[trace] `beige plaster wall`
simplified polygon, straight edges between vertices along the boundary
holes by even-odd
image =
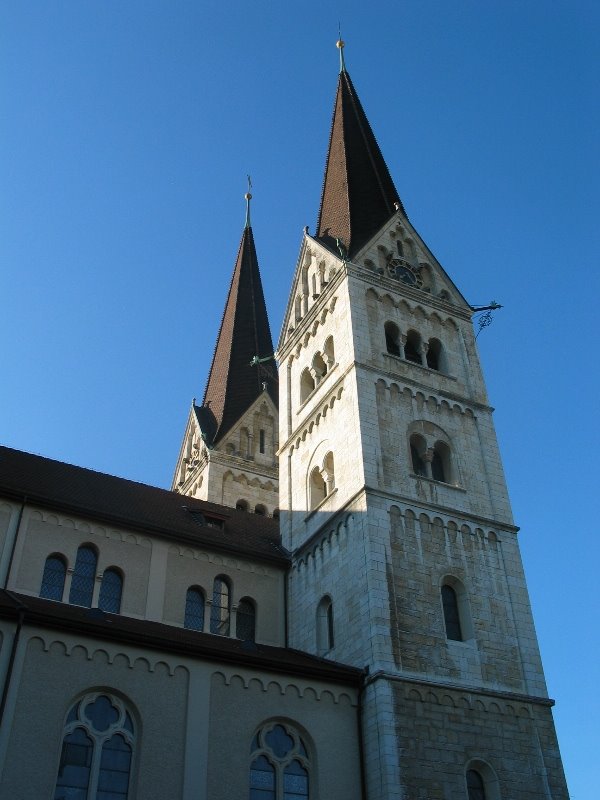
[[[96,597],[104,570],[113,566],[120,569],[124,577],[121,613],[133,616],[144,616],[145,611],[152,543],[147,537],[108,528],[94,522],[29,508],[24,515],[9,586],[16,591],[38,596],[40,590],[45,561],[50,554],[59,553],[66,557],[69,569],[74,568],[78,548],[84,544],[93,544],[98,552]],[[68,601],[68,579],[63,600]]]
[[[310,764],[310,800],[359,800],[361,793],[356,709],[348,693],[324,684],[313,684],[310,688],[304,680],[272,681],[269,676],[247,674],[236,676],[214,675],[211,684],[210,739],[208,758],[208,795],[211,800],[228,800],[247,797],[248,793],[251,742],[258,729],[266,722],[274,719],[293,724],[303,738],[308,749]]]
[[[209,632],[210,607],[214,579],[219,575],[225,575],[230,579],[232,587],[232,602],[234,609],[243,597],[251,597],[255,602],[257,611],[256,622],[256,637],[258,642],[274,645],[284,645],[284,571],[274,566],[259,565],[247,560],[215,554],[190,548],[173,546],[169,549],[165,587],[164,622],[183,626],[187,588],[198,585],[204,592],[206,601],[205,631]]]
[[[131,710],[136,730],[131,797],[140,800],[161,800],[181,797],[183,787],[188,670],[182,667],[172,668],[155,656],[149,655],[131,659],[129,654],[117,653],[108,645],[86,641],[78,645],[67,637],[62,642],[43,631],[27,641],[22,664],[15,674],[20,678],[14,708],[9,709],[10,735],[0,782],[0,796],[25,800],[52,797],[61,749],[64,720],[72,704],[82,695],[91,691],[105,690],[119,695]]]

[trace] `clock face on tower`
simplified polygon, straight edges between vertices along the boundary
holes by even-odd
[[[388,261],[387,270],[389,276],[404,283],[409,286],[417,288],[422,288],[423,282],[418,270],[416,270],[407,262],[401,259],[395,258]]]

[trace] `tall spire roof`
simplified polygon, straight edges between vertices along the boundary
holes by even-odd
[[[232,427],[259,396],[266,387],[274,402],[278,402],[278,385],[275,361],[269,358],[264,364],[257,361],[273,356],[273,347],[253,236],[248,213],[243,232],[202,404],[197,410],[198,418],[209,445],[213,445]],[[250,198],[246,197],[248,207]]]
[[[320,207],[317,225],[317,237],[337,252],[336,239],[341,243],[347,256],[351,258],[396,212],[398,208],[405,213],[400,199],[369,123],[345,66],[343,55],[343,42],[339,41],[341,64],[336,97]]]

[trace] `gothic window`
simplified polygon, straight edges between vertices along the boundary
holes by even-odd
[[[448,483],[451,481],[451,464],[450,449],[446,443],[439,441],[435,443],[433,450],[433,457],[431,462],[432,478],[437,481]]]
[[[305,401],[315,389],[315,381],[309,369],[305,368],[301,375],[300,384],[300,397],[301,403]]]
[[[404,348],[404,353],[405,359],[414,363],[422,364],[422,354],[421,337],[416,331],[412,330],[407,332],[406,342]]]
[[[120,613],[123,579],[121,574],[116,568],[112,567],[104,571],[100,591],[98,607],[106,612],[116,614]]]
[[[255,605],[251,598],[245,597],[240,600],[237,611],[236,620],[236,637],[241,640],[255,642],[256,615],[256,610]]]
[[[321,600],[317,608],[316,630],[317,634],[317,651],[319,655],[323,655],[331,650],[334,646],[334,628],[333,605],[331,598],[326,595]]]
[[[448,584],[442,584],[441,591],[442,601],[446,634],[448,639],[459,641],[463,640],[460,618],[458,600],[456,592],[453,587]]]
[[[426,465],[423,457],[426,451],[426,443],[423,437],[416,434],[413,434],[410,438],[410,447],[412,467],[413,473],[420,476],[426,476]]]
[[[231,594],[229,580],[224,576],[219,576],[214,580],[210,624],[210,632],[214,634],[228,636],[230,632],[230,618]]]
[[[71,708],[66,720],[54,796],[55,800],[128,800],[132,755],[135,738],[134,725],[130,714],[121,700],[109,694],[92,694],[83,698]]]
[[[329,336],[326,340],[324,344],[323,351],[325,359],[328,365],[328,369],[331,369],[335,361],[334,344],[333,337]]]
[[[321,354],[319,352],[314,356],[312,364],[313,370],[317,377],[318,382],[326,375],[327,371],[327,365]]]
[[[62,601],[66,574],[66,561],[62,555],[58,554],[53,554],[46,558],[40,591],[40,597],[58,601]]]
[[[96,573],[97,557],[95,549],[89,545],[83,545],[78,549],[76,559],[69,596],[69,603],[87,607],[91,607]]]
[[[397,325],[394,322],[387,321],[384,326],[386,344],[387,352],[396,356],[401,356],[400,345],[400,332]]]
[[[327,493],[327,486],[319,468],[320,467],[314,467],[310,475],[310,485],[309,489],[310,493],[310,508],[313,509],[317,507],[325,498]]]
[[[468,769],[466,775],[468,794],[468,800],[486,800],[486,795],[484,782],[482,777],[479,772],[473,769]]]
[[[186,593],[185,611],[184,622],[184,627],[193,630],[202,631],[204,627],[205,599],[202,590],[197,587],[190,587]]]
[[[432,338],[429,340],[426,357],[427,366],[432,369],[439,371],[442,370],[442,346],[440,341],[436,338]]]
[[[286,723],[275,722],[266,725],[257,733],[252,742],[249,781],[249,800],[309,800],[309,758],[305,744],[295,728]]]

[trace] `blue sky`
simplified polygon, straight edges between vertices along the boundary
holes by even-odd
[[[597,602],[598,524],[593,504],[598,481],[597,364],[598,233],[598,3],[586,2],[460,2],[228,3],[143,0],[45,1],[13,0],[0,7],[0,372],[0,442],[11,446],[164,487],[169,485],[192,396],[201,398],[243,224],[246,173],[253,178],[253,226],[273,331],[277,339],[304,225],[315,226],[337,74],[336,28],[341,18],[348,67],[411,220],[470,303],[497,301],[505,306],[478,339],[517,523],[550,693],[558,701],[555,718],[572,798],[585,800],[596,786],[599,708],[596,687],[598,648]]]

